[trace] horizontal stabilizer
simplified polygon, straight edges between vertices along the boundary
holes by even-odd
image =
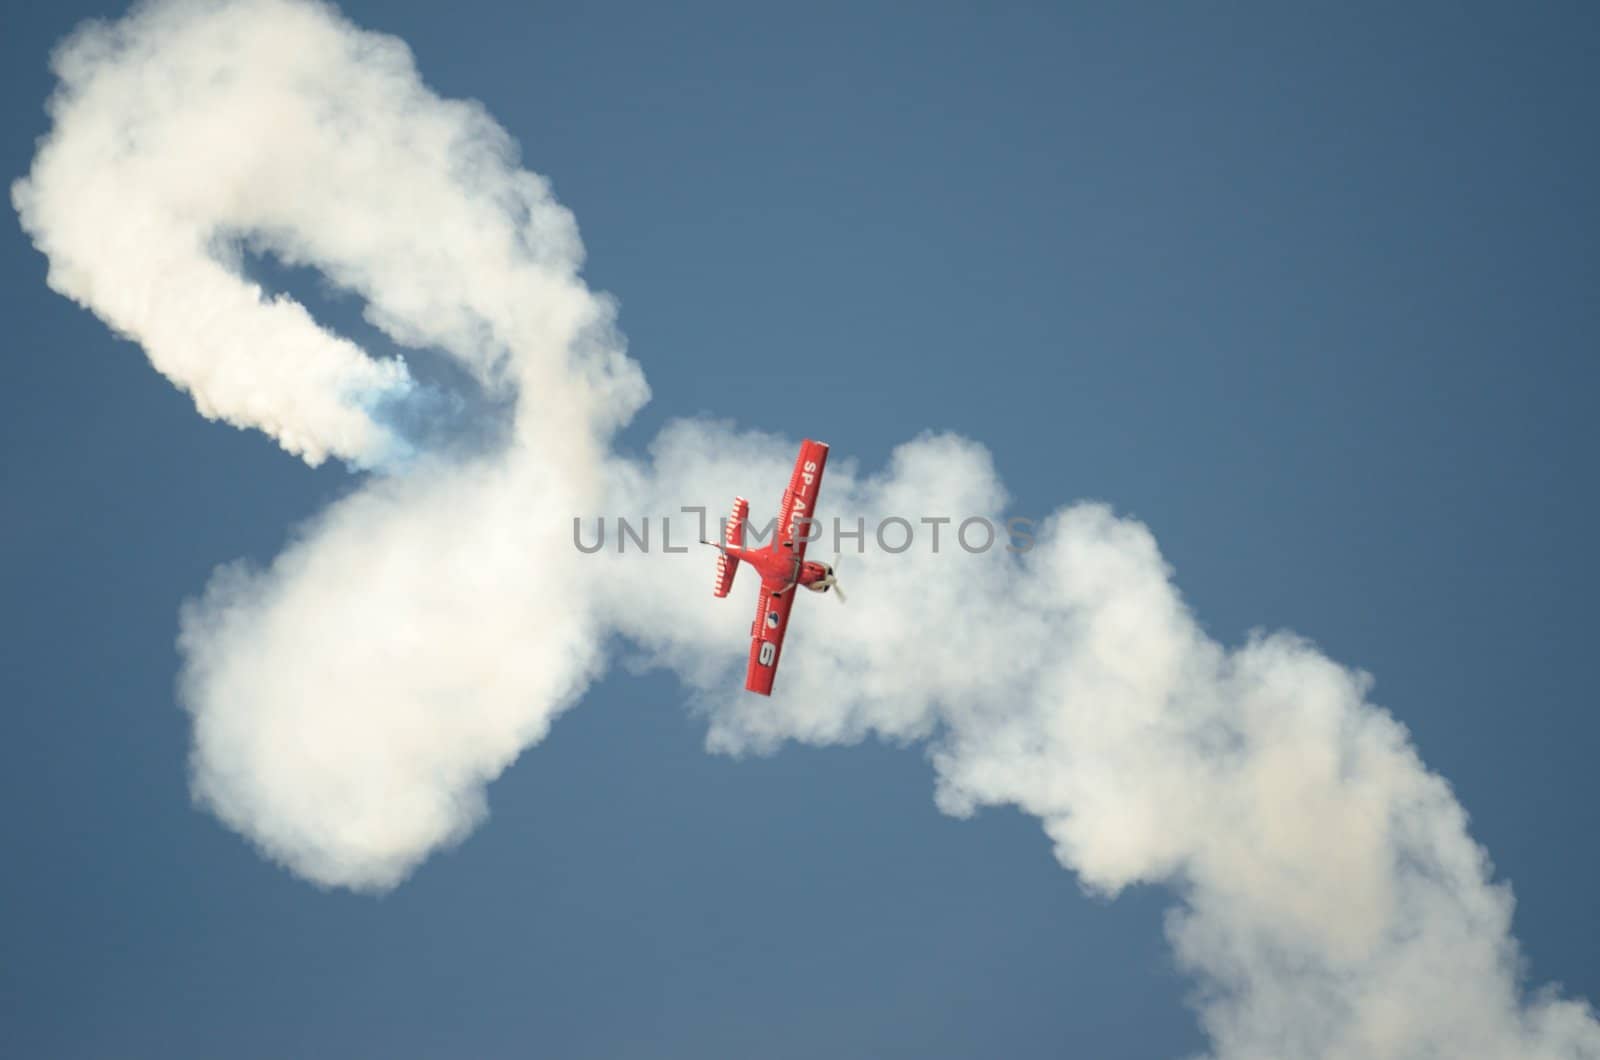
[[[729,519],[724,527],[724,543],[727,547],[736,549],[742,547],[744,535],[744,525],[748,515],[749,505],[746,499],[740,497],[735,499]],[[716,597],[726,597],[731,589],[739,562],[737,558],[719,550],[714,593]]]

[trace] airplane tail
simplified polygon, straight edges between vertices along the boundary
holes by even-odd
[[[729,548],[741,548],[744,540],[744,525],[748,516],[749,504],[745,498],[736,496],[730,516],[724,528],[724,545]],[[726,597],[731,589],[739,562],[737,557],[719,549],[714,590],[715,597]]]

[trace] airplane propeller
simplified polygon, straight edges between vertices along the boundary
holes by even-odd
[[[840,554],[836,553],[833,564],[828,567],[826,575],[817,583],[825,587],[831,587],[835,593],[839,602],[843,604],[847,602],[845,594],[836,576],[836,571],[841,558]]]

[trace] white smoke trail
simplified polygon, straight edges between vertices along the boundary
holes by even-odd
[[[610,305],[581,285],[576,226],[481,108],[432,96],[400,41],[358,30],[327,8],[293,0],[172,1],[78,31],[56,54],[55,127],[12,199],[50,265],[50,283],[135,340],[204,414],[265,431],[312,464],[329,455],[388,470],[318,517],[266,571],[225,566],[182,615],[182,700],[193,716],[196,797],[273,858],[319,884],[383,890],[483,818],[486,786],[600,673],[605,635],[621,631],[647,659],[676,671],[709,721],[711,746],[731,752],[882,736],[931,740],[939,806],[952,814],[1009,802],[1040,818],[1062,863],[1096,891],[1164,881],[1180,896],[1168,928],[1180,962],[1197,977],[1199,1013],[1218,1057],[1600,1057],[1600,1026],[1584,1003],[1523,988],[1510,908],[1447,785],[1420,763],[1401,725],[1366,700],[1367,681],[1287,634],[1259,638],[1233,651],[1209,641],[1186,610],[1148,529],[1094,504],[1058,511],[1027,555],[919,551],[862,559],[847,569],[852,605],[794,629],[780,694],[767,704],[737,693],[744,620],[710,597],[704,555],[577,558],[568,535],[574,512],[672,512],[785,480],[794,443],[695,420],[672,425],[642,463],[612,456],[607,439],[645,400],[646,386],[610,326]],[[238,273],[238,241],[321,272],[366,299],[368,317],[401,344],[447,351],[488,390],[516,397],[510,429],[497,448],[474,456],[419,452],[384,417],[415,388],[401,364],[375,361],[289,300],[266,298]],[[846,520],[905,512],[1004,515],[1005,493],[981,445],[933,435],[907,443],[877,475],[834,460],[824,500]]]
[[[642,376],[620,357],[592,356],[580,367],[565,364],[582,330],[605,328],[609,309],[575,280],[581,249],[574,222],[540,178],[517,167],[513,142],[477,105],[438,99],[419,81],[403,41],[356,31],[324,8],[300,3],[220,4],[183,0],[146,6],[121,23],[85,25],[56,52],[55,67],[62,82],[50,106],[56,129],[12,194],[24,226],[50,261],[49,283],[143,346],[157,369],[193,396],[201,414],[266,432],[314,465],[330,454],[371,466],[393,458],[396,440],[372,415],[376,405],[401,398],[411,383],[403,363],[373,361],[352,343],[320,328],[298,302],[268,297],[236,271],[240,238],[292,264],[310,263],[366,300],[368,319],[402,345],[445,347],[487,384],[560,389],[577,400],[580,377],[595,385],[611,414],[627,415],[644,399]],[[588,401],[575,401],[573,423],[597,414]]]

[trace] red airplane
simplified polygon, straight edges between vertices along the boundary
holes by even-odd
[[[746,690],[770,696],[797,585],[819,593],[834,589],[842,603],[845,597],[836,579],[833,566],[804,560],[816,503],[829,446],[809,439],[802,442],[791,480],[783,496],[771,545],[759,548],[744,548],[744,532],[750,506],[745,498],[736,497],[721,545],[705,541],[720,550],[714,592],[717,597],[727,597],[740,562],[748,563],[762,579],[747,671]]]

